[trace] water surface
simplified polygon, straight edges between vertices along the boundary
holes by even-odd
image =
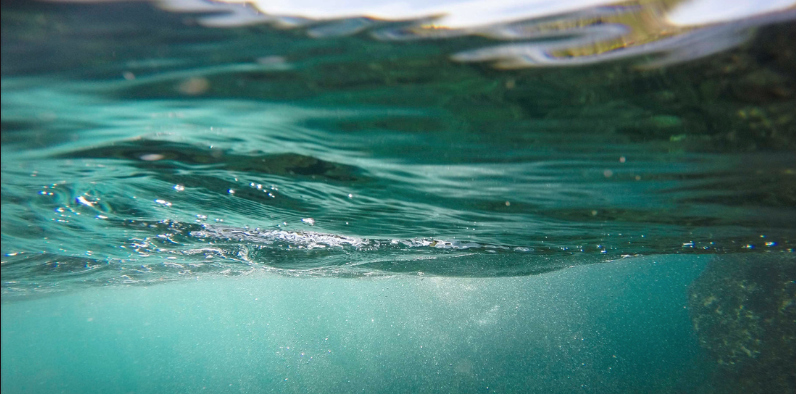
[[[334,10],[323,4],[241,4],[173,0],[158,2],[4,2],[2,16],[2,268],[3,392],[136,392],[175,391],[279,392],[284,379],[297,380],[294,391],[411,391],[596,392],[704,392],[737,373],[719,368],[689,320],[702,312],[687,305],[689,287],[707,261],[791,262],[796,228],[796,65],[792,1],[734,2],[729,7],[709,1],[604,2],[423,4],[349,3]],[[335,332],[338,352],[315,369],[284,349],[292,341],[321,358],[320,336]],[[781,291],[783,322],[792,311],[793,282],[785,281],[759,292]],[[787,379],[765,388],[746,376],[742,390],[794,387]],[[447,295],[468,298],[456,307],[437,298],[442,287]],[[365,316],[385,316],[384,326],[370,327]],[[435,349],[430,357],[414,348],[426,343]],[[660,346],[656,362],[644,351]],[[707,303],[714,290],[699,290]]]

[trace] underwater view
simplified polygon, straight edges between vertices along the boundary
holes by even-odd
[[[15,0],[2,2],[2,286],[2,393],[796,393],[796,0],[499,0],[391,1]]]

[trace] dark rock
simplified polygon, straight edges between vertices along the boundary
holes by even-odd
[[[705,270],[692,284],[689,290],[689,307],[694,329],[701,344],[718,363],[718,384],[729,392],[762,393],[777,393],[796,392],[796,295],[796,258],[791,254],[748,254],[746,255],[719,256],[710,262]]]

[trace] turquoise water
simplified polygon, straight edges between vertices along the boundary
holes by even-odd
[[[585,266],[541,276],[483,279],[397,277],[360,279],[320,278],[302,279],[263,274],[242,278],[210,278],[151,287],[97,288],[55,297],[12,303],[3,305],[2,391],[7,392],[80,392],[84,393],[149,392],[528,392],[551,393],[586,392],[691,392],[703,385],[710,367],[702,358],[685,308],[685,289],[704,264],[705,258],[670,257],[659,260],[646,258],[608,265]]]
[[[796,68],[792,3],[770,1],[699,13],[683,2],[526,4],[521,8],[475,4],[441,13],[429,4],[367,9],[355,4],[333,11],[318,4],[301,10],[176,0],[159,2],[4,2],[2,8],[2,392],[10,392],[446,392],[774,392],[796,388],[794,370],[788,369],[796,304],[793,250],[796,225]]]

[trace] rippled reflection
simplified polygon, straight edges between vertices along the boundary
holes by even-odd
[[[303,28],[312,38],[335,37],[357,34],[366,31],[376,39],[390,41],[450,38],[475,35],[489,38],[493,44],[452,54],[452,59],[464,62],[489,62],[500,68],[575,66],[636,57],[653,56],[642,63],[642,67],[653,68],[700,58],[735,47],[749,40],[757,27],[796,19],[796,4],[792,0],[738,1],[725,2],[713,0],[671,0],[612,2],[601,0],[571,0],[556,2],[532,0],[421,2],[368,2],[352,1],[331,3],[317,0],[276,2],[272,1],[229,0],[221,2],[208,2],[201,0],[163,0],[155,4],[166,10],[180,13],[205,14],[197,19],[198,23],[210,27],[232,27],[266,24],[281,28]]]

